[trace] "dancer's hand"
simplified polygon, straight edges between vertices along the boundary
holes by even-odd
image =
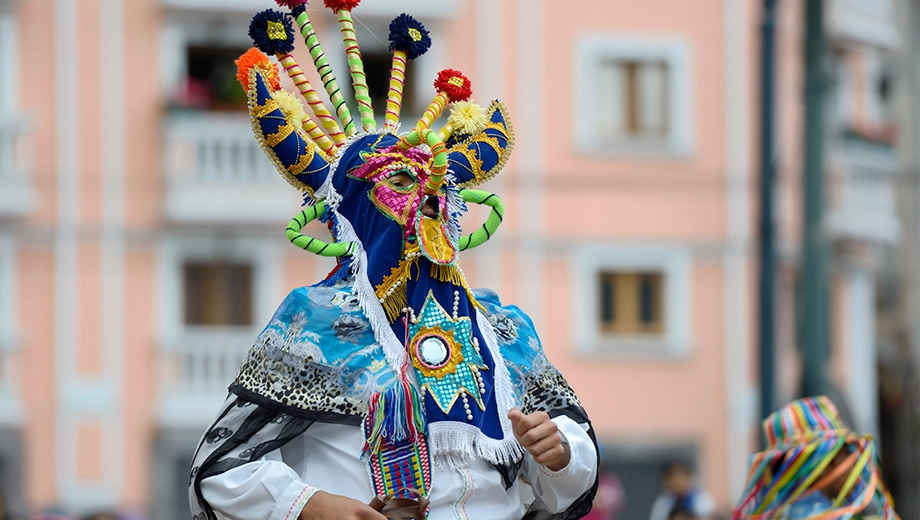
[[[321,491],[317,491],[309,500],[299,516],[299,520],[387,520],[385,516],[375,510],[368,505],[361,502],[344,496],[332,494]]]
[[[570,460],[571,454],[568,444],[563,441],[562,434],[558,432],[558,428],[546,412],[541,412],[525,415],[518,409],[513,409],[508,413],[508,417],[511,421],[516,439],[530,454],[536,462],[554,471],[559,471],[565,468]]]

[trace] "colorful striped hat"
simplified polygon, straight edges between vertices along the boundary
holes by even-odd
[[[797,502],[822,489],[829,483],[846,477],[838,495],[830,497],[815,509],[809,511],[808,518],[825,520],[848,519],[874,505],[877,515],[886,520],[898,519],[882,479],[877,446],[872,436],[861,436],[853,432],[843,423],[834,404],[825,395],[794,401],[768,417],[763,424],[768,448],[752,457],[750,473],[740,502],[733,515],[733,520],[751,520],[787,518]],[[839,454],[847,455],[841,463]]]

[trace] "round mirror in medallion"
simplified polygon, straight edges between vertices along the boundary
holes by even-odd
[[[437,368],[446,364],[450,358],[450,351],[448,343],[442,338],[435,336],[428,336],[420,341],[417,348],[417,354],[420,360],[426,365],[433,368]]]

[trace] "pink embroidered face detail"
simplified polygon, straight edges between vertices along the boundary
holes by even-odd
[[[369,195],[371,200],[380,211],[403,227],[405,236],[414,234],[420,206],[426,199],[423,188],[428,179],[431,155],[416,148],[405,150],[399,150],[394,146],[363,155],[366,163],[349,174],[353,177],[375,183]],[[446,199],[439,195],[438,200],[442,216],[446,208]]]
[[[370,193],[370,197],[379,210],[404,227],[407,236],[413,230],[418,208],[423,201],[423,194],[419,184],[415,183],[404,191],[396,189],[385,180],[376,184]]]

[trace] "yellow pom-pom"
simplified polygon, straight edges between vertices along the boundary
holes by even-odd
[[[278,103],[280,109],[297,130],[303,131],[303,122],[306,117],[306,113],[300,99],[293,94],[285,90],[279,90],[272,94],[273,99]]]
[[[455,134],[464,135],[472,135],[483,131],[488,123],[488,119],[483,108],[475,103],[462,101],[454,103],[452,107],[451,113],[448,119],[448,123],[453,126]]]

